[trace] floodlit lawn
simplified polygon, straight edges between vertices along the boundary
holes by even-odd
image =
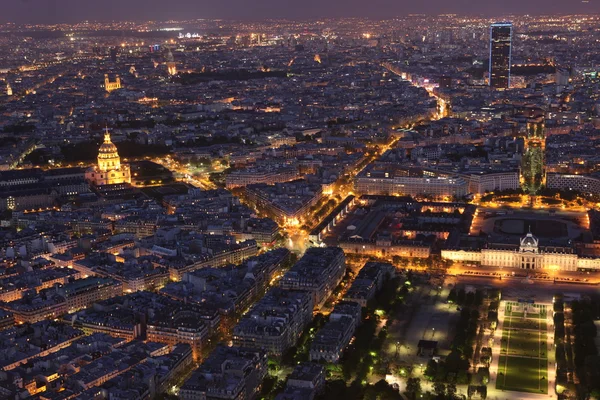
[[[524,313],[522,312],[510,312],[512,313],[507,313],[507,317],[509,315],[513,317],[523,318],[524,317]]]
[[[542,357],[547,358],[546,347],[547,334],[544,332],[528,330],[521,330],[513,329],[509,331],[505,328],[503,331],[501,347],[501,355],[506,355],[508,346],[508,356]]]
[[[508,303],[503,324],[496,388],[500,390],[505,390],[544,394],[548,394],[547,371],[548,356],[547,351],[547,338],[546,307],[534,306],[537,313],[527,312],[527,318],[523,318],[522,306]]]
[[[543,394],[548,394],[547,371],[546,365],[547,359],[512,357],[500,356],[496,388],[500,390],[507,390]]]
[[[546,320],[526,318],[528,319],[517,318],[513,317],[514,318],[510,318],[510,328],[514,330],[532,330],[546,332],[547,330],[547,325],[545,321]],[[506,323],[507,318],[505,320],[505,327]]]

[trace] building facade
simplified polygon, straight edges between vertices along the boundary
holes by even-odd
[[[499,191],[511,189],[512,190],[516,190],[520,188],[519,171],[513,171],[511,172],[503,172],[484,174],[477,174],[469,175],[469,192],[473,194],[478,194],[482,195],[487,192]]]
[[[450,175],[446,173],[441,173],[433,171],[420,169],[402,168],[394,166],[384,165],[370,165],[358,174],[355,180],[355,191],[362,195],[398,195],[425,196],[437,198],[452,197],[463,197],[469,193],[469,181],[463,177]]]
[[[490,244],[485,248],[479,250],[447,249],[442,250],[442,258],[462,262],[475,262],[487,267],[512,268],[518,268],[528,270],[550,270],[573,271],[583,270],[594,271],[600,270],[600,258],[587,258],[579,256],[572,247],[546,246],[540,246],[539,241],[533,234],[529,233],[520,240],[520,245],[502,245]]]
[[[576,191],[586,195],[591,194],[595,195],[600,194],[600,179],[592,176],[584,175],[550,173],[546,174],[546,184],[547,188],[569,191]]]
[[[243,400],[254,399],[267,372],[267,355],[259,350],[248,348],[218,346],[183,385],[178,396],[183,400]]]
[[[305,291],[289,291],[278,288],[273,288],[245,314],[233,330],[233,346],[238,346],[262,349],[275,356],[280,356],[295,344],[301,334],[313,318],[313,298],[312,293]]]
[[[313,296],[314,308],[320,308],[333,291],[341,281],[345,272],[345,260],[344,251],[338,247],[334,247],[318,248],[314,247],[308,249],[305,254],[281,279],[279,283],[280,287],[287,290],[306,290],[311,292]]]
[[[117,75],[115,80],[114,82],[110,81],[109,75],[105,73],[104,82],[104,87],[107,92],[110,92],[121,88],[121,80],[119,75]]]

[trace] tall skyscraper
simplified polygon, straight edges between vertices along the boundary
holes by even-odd
[[[512,41],[512,35],[513,27],[511,23],[493,23],[490,29],[490,52],[489,75],[489,81],[490,87],[497,89],[508,89],[510,85],[511,53]]]
[[[118,50],[118,48],[116,47],[111,47],[109,51],[110,53],[110,57],[112,62],[115,63],[117,62]]]

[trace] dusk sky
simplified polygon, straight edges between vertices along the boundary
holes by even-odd
[[[116,19],[125,20],[134,20],[180,18],[213,18],[236,19],[287,18],[295,19],[356,16],[382,18],[413,13],[439,14],[444,13],[502,15],[513,13],[517,14],[578,13],[600,13],[600,0],[591,0],[587,3],[577,0],[423,0],[419,1],[409,0],[304,0],[300,1],[280,0],[77,0],[0,0],[0,21],[21,23],[26,22],[75,22],[87,19],[104,21]]]

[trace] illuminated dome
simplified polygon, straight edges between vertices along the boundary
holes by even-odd
[[[110,134],[107,129],[104,137],[104,141],[99,150],[97,166],[91,167],[86,171],[86,180],[96,186],[129,183],[131,182],[130,167],[128,164],[121,164],[121,162],[117,147],[111,142]]]
[[[118,170],[120,167],[120,159],[117,147],[111,142],[110,134],[107,129],[104,138],[104,143],[100,146],[99,150],[98,159],[98,166],[101,171]]]
[[[520,242],[521,246],[521,249],[537,249],[537,248],[539,244],[539,241],[530,231],[526,236],[522,238]]]

